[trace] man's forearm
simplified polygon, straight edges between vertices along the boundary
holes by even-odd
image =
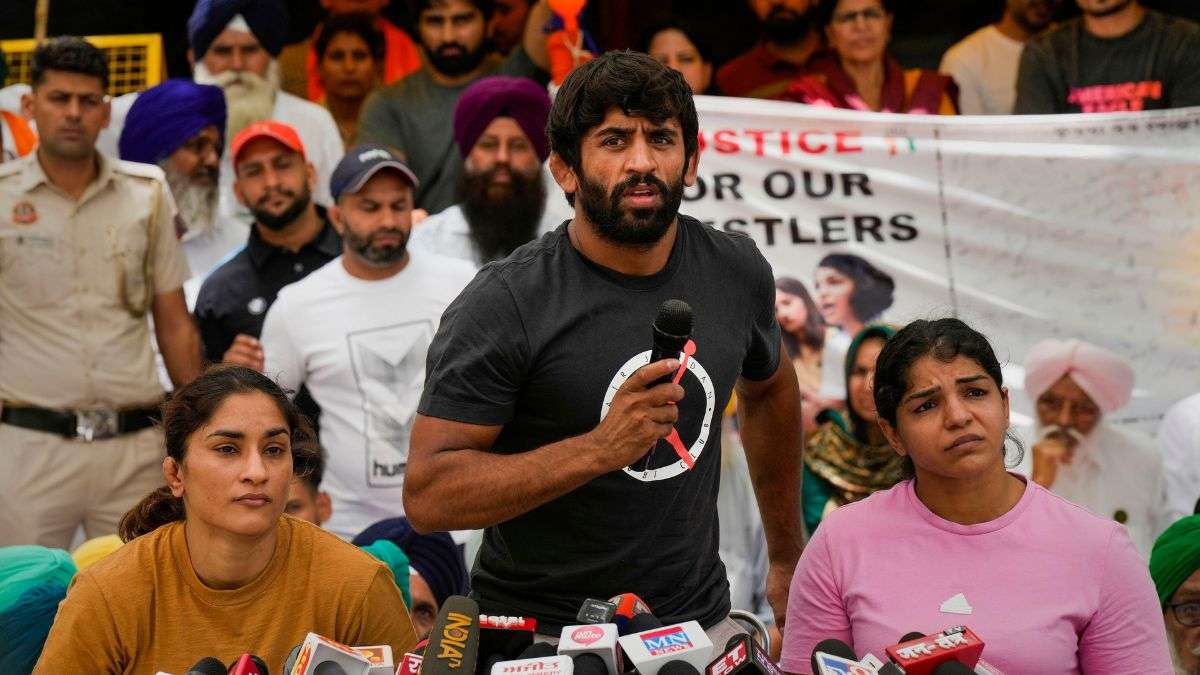
[[[404,486],[405,512],[413,526],[420,531],[476,529],[492,526],[524,514],[585,484],[606,471],[592,459],[599,454],[590,445],[592,441],[586,435],[567,439],[529,451],[508,455],[473,449],[442,450],[418,463],[410,463]],[[416,437],[423,420],[418,418],[412,434]]]
[[[156,338],[169,376],[175,388],[180,388],[198,377],[202,369],[203,363],[199,333],[194,324],[180,321],[172,325],[163,325],[156,323]]]
[[[800,400],[793,370],[778,377],[768,392],[753,398],[740,397],[738,404],[739,424],[751,479],[759,506],[770,562],[795,563],[803,547],[800,506],[802,442],[801,437]]]

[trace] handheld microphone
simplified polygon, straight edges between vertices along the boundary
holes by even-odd
[[[932,675],[934,667],[956,660],[972,669],[979,660],[984,647],[983,641],[965,626],[956,626],[927,637],[922,637],[907,641],[888,647],[886,651],[888,658],[900,667],[908,675]]]
[[[599,624],[614,623],[614,617],[616,613],[617,607],[615,603],[607,601],[588,598],[583,602],[576,618],[579,624]]]
[[[443,604],[431,632],[430,639],[421,668],[421,675],[473,675],[478,659],[480,636],[479,619],[479,608],[476,602],[464,596],[450,596]]]
[[[556,655],[555,647],[545,642],[537,642],[524,649],[517,657],[519,659],[525,659],[544,658]]]
[[[303,642],[290,652],[284,664],[284,675],[305,675],[332,674],[337,672],[329,668],[326,664],[331,663],[339,667],[341,671],[353,675],[365,675],[385,672],[381,669],[375,669],[368,657],[352,648],[311,632],[306,635]],[[391,672],[390,664],[385,671]]]
[[[653,342],[650,358],[650,363],[669,358],[678,358],[691,336],[693,325],[693,311],[688,303],[677,299],[670,299],[663,302],[651,327]],[[671,381],[675,375],[671,374],[656,381],[651,386]]]
[[[395,667],[391,645],[374,645],[372,646],[356,646],[351,648],[366,659],[369,665],[369,669],[366,675],[393,675]]]
[[[401,658],[394,675],[419,675],[423,656],[413,652],[407,652]]]
[[[578,675],[593,675],[595,663],[588,659],[582,659],[583,656],[592,656],[599,660],[601,667],[599,675],[606,673],[613,675],[623,672],[623,664],[617,642],[619,636],[617,626],[612,623],[600,624],[567,626],[563,628],[558,645],[558,654],[573,658]]]
[[[636,615],[652,615],[649,607],[636,595],[632,593],[624,593],[611,598],[607,601],[615,606],[613,621],[617,626],[621,636],[630,634],[629,623]]]
[[[488,675],[574,675],[574,664],[571,658],[564,656],[552,655],[541,657],[521,659],[496,663]]]
[[[659,671],[659,675],[700,675],[700,671],[689,662],[681,660],[676,660],[668,662],[661,667]]]
[[[836,673],[849,673],[854,672],[846,669],[850,666],[857,666],[861,668],[853,651],[845,642],[834,639],[826,639],[815,645],[810,656],[810,668],[814,675],[830,675]]]
[[[228,675],[269,675],[269,671],[266,665],[260,657],[247,653],[243,653],[237,660],[230,664],[228,671]]]
[[[535,618],[524,617],[479,615],[480,636],[479,640],[477,672],[481,675],[490,673],[491,665],[487,662],[497,662],[512,659],[523,650],[533,644],[537,622]]]
[[[344,669],[339,665],[331,661],[324,661],[316,666],[314,670],[314,675],[348,675],[345,669]]]
[[[705,671],[705,675],[784,675],[769,655],[748,635],[743,633],[734,636],[728,641],[724,652],[709,664]]]
[[[625,630],[619,630],[619,635],[623,636],[663,627],[663,623],[651,614],[640,614],[635,616],[627,622]]]
[[[697,672],[706,667],[712,657],[713,645],[702,627],[695,620],[682,623],[643,631],[620,637],[618,641],[625,655],[641,675],[658,675],[659,670],[669,663],[675,661],[684,661]]]
[[[962,663],[957,661],[949,661],[938,665],[932,669],[932,675],[975,675],[975,671]]]
[[[186,671],[185,675],[226,675],[228,670],[224,663],[213,657],[204,657]]]

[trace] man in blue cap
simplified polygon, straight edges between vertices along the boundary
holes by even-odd
[[[248,226],[223,214],[227,211],[219,208],[219,169],[224,143],[226,120],[226,105],[223,91],[217,86],[197,84],[189,80],[172,79],[141,93],[130,109],[118,145],[121,159],[157,165],[163,169],[178,208],[177,227],[193,276],[185,285],[190,306],[194,306],[195,296],[208,272],[232,251],[244,244],[248,234]]]
[[[408,455],[408,440],[424,381],[426,356],[443,311],[472,278],[474,270],[469,262],[408,249],[416,176],[387,147],[366,145],[351,149],[334,172],[330,190],[336,201],[328,214],[342,241],[342,255],[281,291],[266,315],[261,337],[265,373],[271,374],[285,390],[297,391],[304,384],[321,410],[319,439],[329,455],[322,485],[332,499],[333,513],[323,527],[348,540],[376,520],[403,515],[402,489]]]

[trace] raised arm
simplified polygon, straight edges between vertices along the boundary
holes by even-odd
[[[412,431],[403,497],[406,516],[414,528],[420,532],[485,528],[512,519],[573,490],[599,476],[631,464],[646,453],[658,439],[668,436],[679,414],[675,403],[683,398],[683,388],[675,384],[661,384],[647,389],[648,384],[678,369],[679,362],[671,359],[649,364],[633,374],[614,398],[609,412],[595,429],[585,434],[520,453],[501,454],[490,451],[502,427],[469,424],[418,414]]]

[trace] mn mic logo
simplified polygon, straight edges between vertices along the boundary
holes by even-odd
[[[644,633],[639,636],[649,655],[655,657],[683,651],[692,648],[693,644],[682,626],[673,626],[662,629]]]

